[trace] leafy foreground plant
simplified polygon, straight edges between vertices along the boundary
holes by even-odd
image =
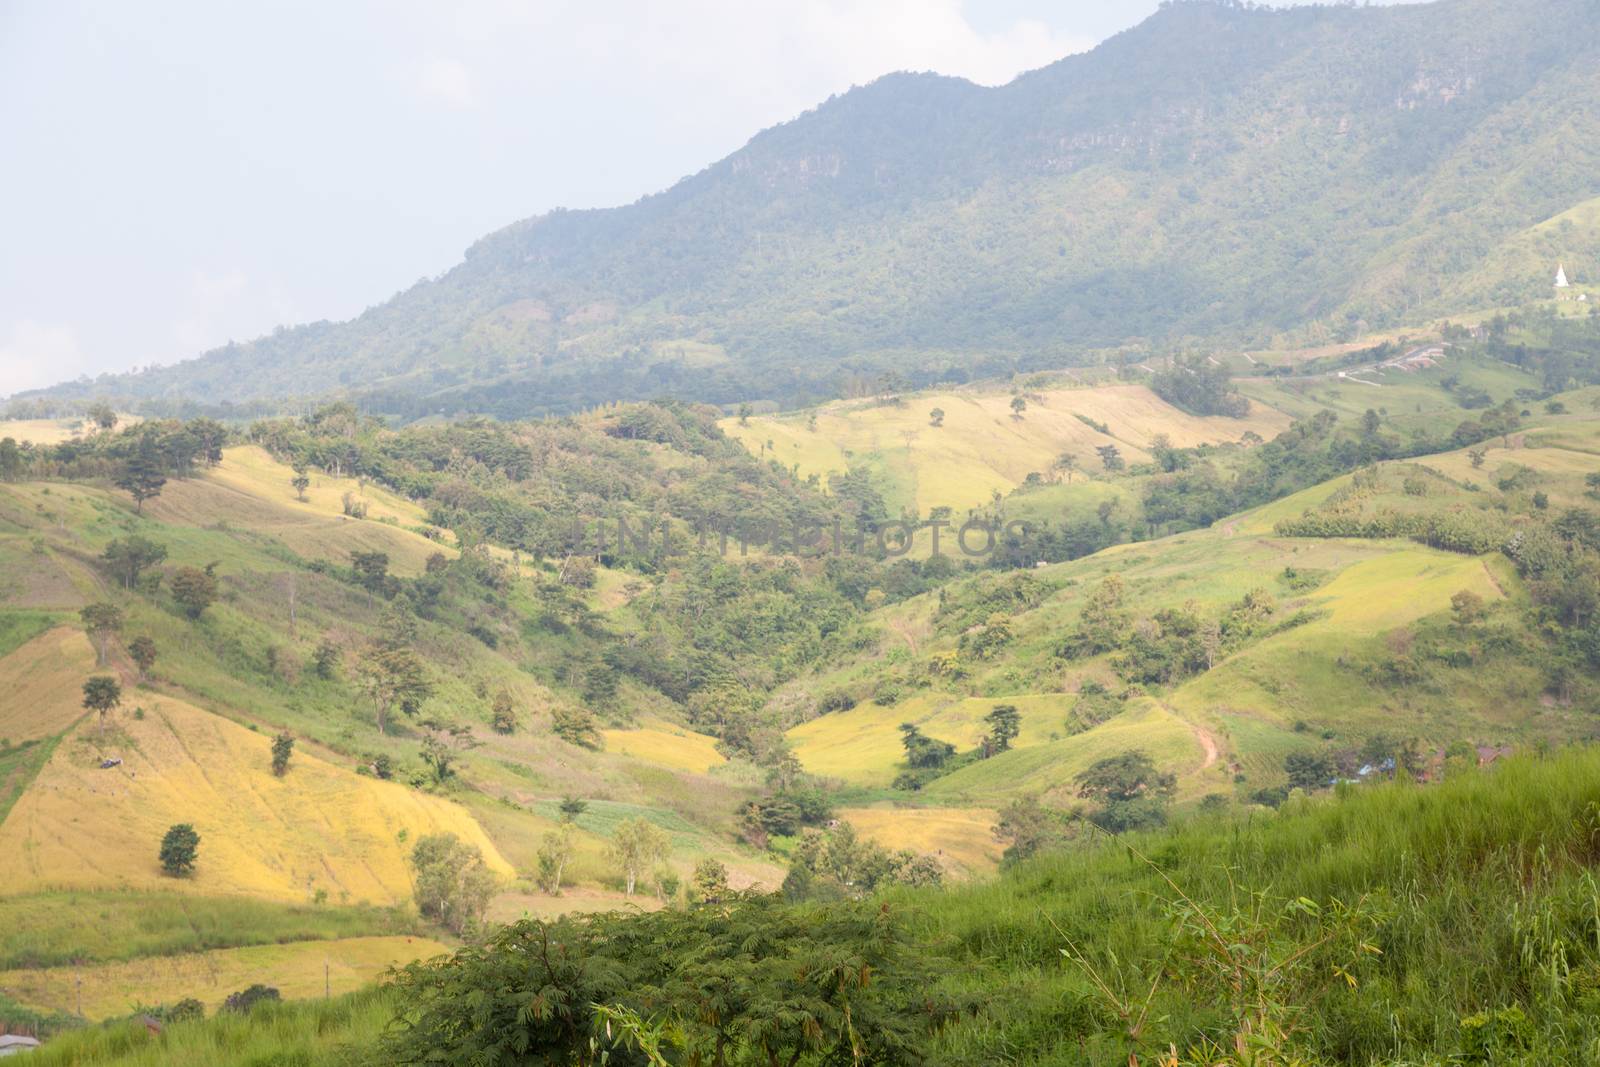
[[[408,1008],[383,1042],[384,1058],[394,1063],[571,1063],[583,1065],[871,1063],[915,1064],[927,1061],[929,1038],[952,1009],[929,998],[933,975],[927,959],[907,943],[894,910],[881,902],[794,907],[773,896],[745,894],[689,911],[602,915],[583,920],[521,921],[450,957],[412,964],[395,976],[396,1001]]]
[[[1587,1065],[1600,1061],[1600,751],[1592,746],[1543,759],[1523,756],[1425,788],[1405,783],[1341,790],[1324,800],[1291,802],[1278,814],[1193,818],[1168,828],[1044,854],[1014,866],[1000,882],[933,894],[899,891],[928,940],[953,941],[961,967],[949,969],[944,986],[954,995],[982,993],[982,1011],[942,1030],[935,1042],[935,1062],[1192,1067]]]

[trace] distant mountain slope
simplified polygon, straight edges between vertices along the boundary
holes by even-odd
[[[1542,296],[1552,267],[1525,256],[1495,257],[1508,240],[1600,193],[1600,27],[1587,0],[1445,0],[1423,5],[1257,9],[1214,0],[1178,0],[1135,29],[994,90],[938,75],[895,74],[831,100],[662,193],[618,209],[555,212],[516,223],[475,243],[461,264],[346,323],[305,325],[155,372],[63,387],[57,392],[158,401],[245,402],[339,391],[401,416],[474,410],[516,415],[563,410],[616,398],[681,393],[716,402],[761,398],[790,401],[837,392],[843,377],[897,369],[924,383],[1071,360],[1090,348],[1199,338],[1248,343],[1294,328],[1335,336],[1476,303]]]

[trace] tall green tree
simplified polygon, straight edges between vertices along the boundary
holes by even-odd
[[[284,776],[289,766],[295,743],[295,737],[287,731],[282,731],[273,738],[271,749],[271,764],[273,775],[280,777]]]
[[[136,503],[136,513],[142,514],[143,501],[159,496],[166,482],[165,468],[159,442],[154,432],[140,433],[138,442],[131,453],[124,461],[115,481],[117,487],[129,493]]]
[[[1100,805],[1090,816],[1091,820],[1103,829],[1115,833],[1163,823],[1170,800],[1176,789],[1176,779],[1173,774],[1160,771],[1143,750],[1132,750],[1099,760],[1076,777],[1079,797]]]
[[[87,633],[95,645],[98,665],[105,665],[110,641],[123,628],[123,611],[115,605],[105,602],[98,602],[87,605],[80,610],[80,617]]]
[[[365,551],[357,550],[351,552],[352,567],[360,584],[371,592],[382,594],[387,590],[389,559],[388,554],[380,551]]]
[[[167,559],[167,550],[165,546],[138,535],[130,535],[109,542],[103,552],[101,558],[113,575],[120,579],[125,589],[133,589],[137,584],[141,573],[147,568],[158,565]]]
[[[955,755],[955,746],[951,743],[925,736],[915,724],[903,723],[899,725],[907,766],[918,769],[931,769],[939,767]]]
[[[1017,707],[1011,704],[998,704],[984,717],[989,726],[986,742],[990,753],[1007,751],[1020,733],[1020,713]]]
[[[108,714],[120,706],[122,694],[120,683],[114,678],[109,676],[95,676],[88,679],[83,686],[83,707],[98,714],[99,722],[98,730],[103,735]]]
[[[91,422],[102,432],[114,429],[120,419],[112,406],[105,402],[98,402],[93,404],[88,408],[87,415]]]
[[[559,705],[552,710],[552,732],[563,740],[573,745],[598,751],[603,747],[603,736],[594,715],[583,707],[572,705]]]
[[[419,724],[425,732],[420,754],[423,761],[431,770],[437,783],[443,784],[455,775],[454,766],[465,752],[482,744],[473,734],[470,726],[462,723],[453,723],[436,719],[425,719]]]
[[[536,856],[538,866],[536,880],[541,889],[550,895],[559,895],[565,870],[575,851],[576,828],[571,822],[562,820],[554,830],[546,832],[542,837]]]
[[[0,478],[7,482],[16,481],[21,475],[25,466],[23,453],[14,437],[7,436],[0,440]]]
[[[432,684],[425,664],[418,654],[408,647],[393,647],[387,644],[376,644],[368,649],[358,661],[356,671],[358,685],[374,706],[379,733],[386,733],[392,713],[398,710],[413,715],[432,692]]]
[[[160,845],[158,856],[163,872],[172,877],[186,877],[192,874],[197,862],[200,837],[190,823],[173,824],[165,834]]]
[[[626,896],[633,895],[638,878],[667,857],[670,843],[664,832],[652,823],[639,816],[624,821],[618,826],[608,846],[608,853],[622,872]]]
[[[174,599],[190,619],[198,619],[217,598],[219,590],[214,570],[215,563],[203,568],[188,566],[180,567],[172,575],[171,588]]]
[[[158,649],[153,639],[147,635],[139,635],[128,644],[128,652],[138,669],[140,681],[148,680],[149,672],[158,656]]]
[[[485,861],[480,850],[449,833],[422,836],[414,845],[410,858],[413,875],[415,900],[419,911],[459,935],[471,932],[481,921],[489,900],[497,887],[498,879]]]

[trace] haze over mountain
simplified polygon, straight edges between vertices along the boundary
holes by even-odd
[[[1182,0],[1101,46],[991,89],[936,75],[893,75],[830,100],[666,191],[623,208],[552,213],[512,224],[472,245],[461,264],[349,322],[304,325],[165,369],[56,387],[54,396],[112,396],[157,410],[225,404],[281,409],[284,396],[348,394],[370,409],[406,416],[474,411],[520,416],[669,393],[716,402],[763,399],[785,403],[837,393],[846,379],[898,369],[917,383],[1077,362],[1119,345],[1263,344],[1275,336],[1330,337],[1539,296],[1559,257],[1582,279],[1600,269],[1600,229],[1584,203],[1600,194],[1600,119],[1577,101],[1600,99],[1600,26],[1585,0],[1445,0],[1415,7],[1254,9],[1210,0]]]

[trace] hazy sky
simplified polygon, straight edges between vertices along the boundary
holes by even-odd
[[[890,70],[936,70],[993,85],[1095,43],[1149,15],[1157,0],[442,0],[321,0],[317,2],[0,0],[0,395],[88,373],[170,362],[289,323],[350,317],[420,278],[449,269],[474,238],[549,208],[613,205],[656,191],[736,149],[757,131]]]

